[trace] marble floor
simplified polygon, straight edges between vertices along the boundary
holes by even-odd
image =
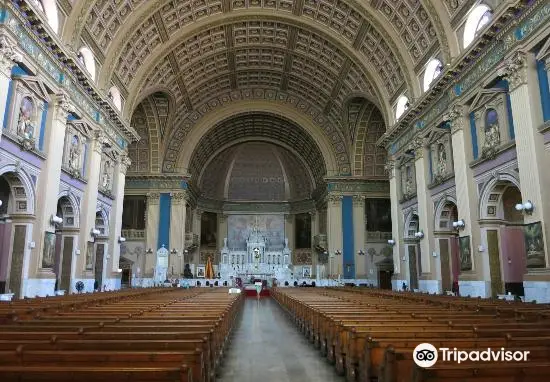
[[[240,322],[236,329],[221,369],[218,381],[225,382],[340,382],[345,380],[335,374],[334,369],[305,338],[286,317],[275,301],[269,298],[258,300],[249,297],[245,303]]]

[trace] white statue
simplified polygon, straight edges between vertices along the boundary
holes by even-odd
[[[445,151],[444,147],[441,143],[439,146],[439,151],[438,170],[438,175],[442,176],[446,174],[447,170],[446,152]]]
[[[108,161],[106,161],[104,167],[104,169],[102,177],[102,183],[103,189],[107,190],[110,189],[111,183],[111,177],[109,172],[110,162]]]
[[[288,238],[285,237],[284,241],[285,243],[285,248],[288,248]]]
[[[223,247],[226,248],[227,248],[227,240],[228,240],[226,236],[224,239],[224,243]]]
[[[72,142],[71,145],[69,153],[69,168],[76,171],[80,170],[80,157],[81,151],[78,139],[75,137]]]

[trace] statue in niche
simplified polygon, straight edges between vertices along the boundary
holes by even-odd
[[[410,166],[409,165],[406,169],[406,173],[405,190],[405,196],[408,197],[412,195],[413,193],[413,186],[412,171]]]
[[[191,271],[190,266],[189,264],[185,264],[184,269],[184,278],[189,279],[193,278],[193,275]]]
[[[17,128],[17,134],[22,137],[26,139],[32,139],[34,134],[34,128],[31,122],[33,110],[33,101],[28,97],[24,97],[21,102],[19,117]]]
[[[489,109],[486,114],[486,124],[484,132],[484,142],[482,150],[482,155],[485,157],[494,157],[496,154],[496,148],[501,144],[500,131],[498,117],[497,112],[493,109]]]
[[[69,168],[73,174],[80,175],[80,163],[81,151],[80,142],[77,136],[73,136],[69,151],[69,158],[68,165],[69,163]]]
[[[438,146],[438,175],[441,177],[445,176],[447,172],[447,161],[445,148],[444,144],[440,143]]]
[[[109,170],[111,166],[110,161],[106,161],[104,165],[102,179],[102,188],[105,190],[110,190],[111,186],[111,177],[110,172]]]

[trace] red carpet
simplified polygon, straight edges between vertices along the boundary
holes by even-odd
[[[256,297],[257,294],[255,290],[244,290],[245,293],[247,297]],[[260,293],[260,297],[269,297],[270,295],[269,289],[263,289]]]

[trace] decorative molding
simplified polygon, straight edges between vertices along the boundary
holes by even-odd
[[[22,61],[22,56],[16,50],[17,43],[15,43],[9,38],[5,35],[3,33],[0,37],[0,72],[9,77],[11,72],[12,67],[18,62]]]
[[[385,171],[388,175],[390,179],[393,179],[395,176],[395,161],[393,160],[387,160],[385,165],[384,167]]]
[[[362,193],[366,194],[373,193],[389,193],[389,182],[385,180],[378,181],[361,179],[326,179],[327,183],[327,190],[329,194],[335,192],[348,194],[355,194]]]

